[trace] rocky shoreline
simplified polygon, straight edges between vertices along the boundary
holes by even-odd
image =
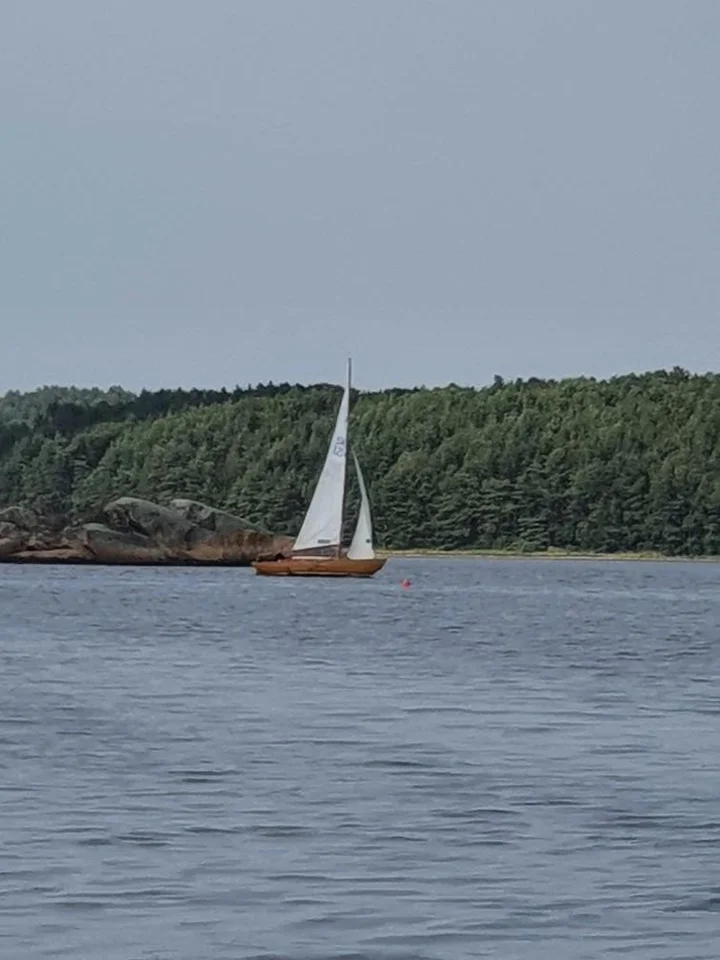
[[[10,507],[0,510],[0,563],[39,563],[197,566],[202,565],[246,566],[257,560],[289,555],[293,540],[263,530],[234,515],[192,500],[175,499],[166,507],[136,497],[124,497],[107,504],[102,512],[101,521],[67,526],[55,519],[43,518],[27,507]]]

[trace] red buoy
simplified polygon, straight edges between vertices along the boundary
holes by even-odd
[[[401,581],[401,587],[405,589],[408,589],[411,585],[411,580],[408,578],[406,578]]]

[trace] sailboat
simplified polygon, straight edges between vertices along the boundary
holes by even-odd
[[[355,531],[349,548],[345,550],[342,545],[342,537],[348,444],[348,425],[351,385],[351,361],[348,361],[346,383],[323,468],[299,533],[295,541],[290,557],[256,561],[253,565],[258,575],[298,576],[371,577],[385,565],[386,560],[376,556],[373,544],[373,531],[370,504],[360,464],[354,450],[352,453],[361,499]]]

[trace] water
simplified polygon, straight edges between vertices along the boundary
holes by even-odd
[[[124,960],[339,960],[454,960],[483,957],[530,960],[631,957],[635,960],[717,960],[720,937],[720,567],[708,564],[590,563],[432,559],[394,561],[372,582],[299,582],[256,578],[245,570],[0,568],[0,957]]]

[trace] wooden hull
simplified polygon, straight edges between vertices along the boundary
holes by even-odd
[[[386,558],[375,558],[367,560],[354,560],[346,557],[332,558],[294,557],[292,558],[254,562],[253,567],[258,575],[273,576],[340,577],[371,577],[381,569],[386,563]]]

